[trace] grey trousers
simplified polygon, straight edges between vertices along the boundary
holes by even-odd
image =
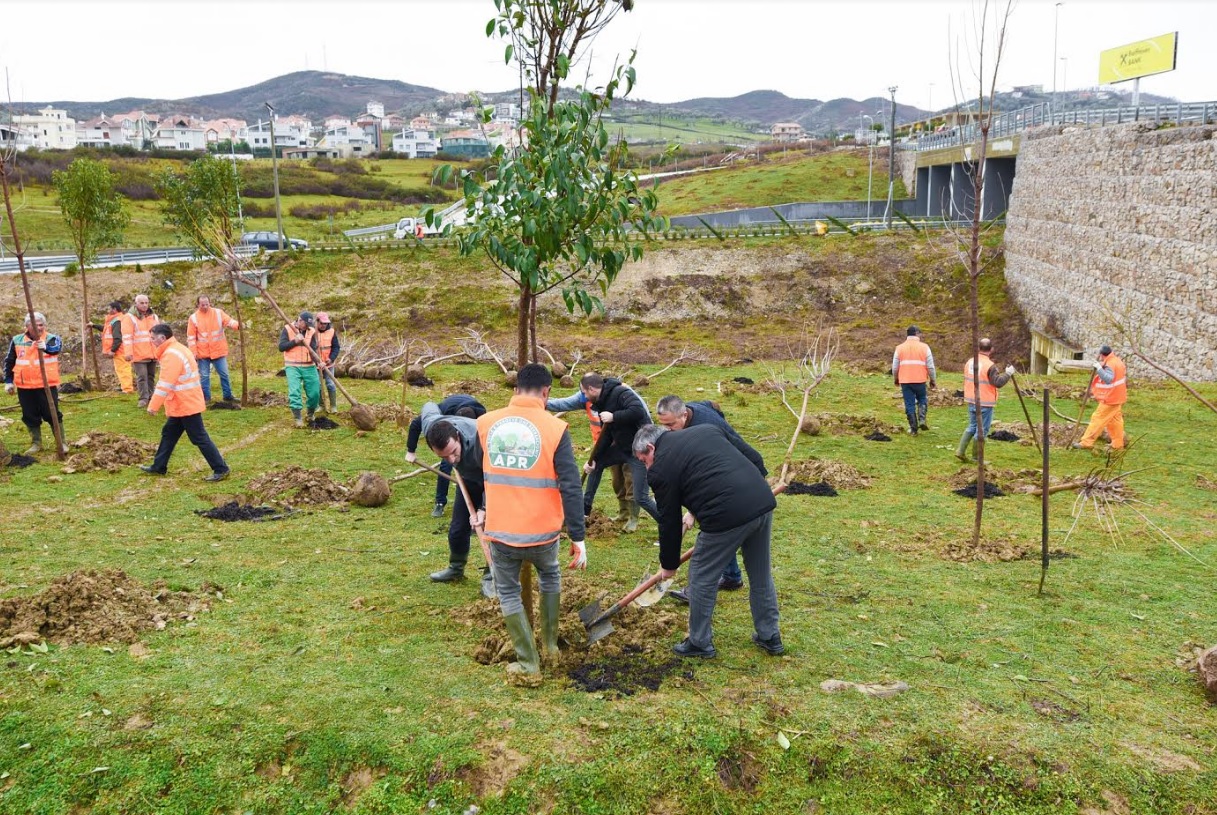
[[[686,590],[689,601],[688,639],[695,647],[708,648],[713,645],[712,618],[718,591],[718,581],[726,565],[734,559],[737,549],[742,551],[744,567],[748,577],[749,603],[755,631],[761,639],[769,639],[779,634],[779,618],[776,590],[771,571],[770,544],[773,514],[769,512],[759,518],[724,532],[699,532],[689,564],[688,584]]]
[[[558,559],[558,541],[546,545],[523,547],[513,547],[491,540],[490,546],[494,579],[503,616],[507,617],[524,610],[521,595],[520,570],[525,561],[533,563],[538,575],[539,591],[543,594],[560,593],[561,570]]]
[[[133,361],[132,366],[137,393],[140,401],[150,401],[156,384],[157,366],[157,360]]]

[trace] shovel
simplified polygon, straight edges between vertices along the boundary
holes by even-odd
[[[594,601],[579,612],[580,619],[588,630],[588,644],[590,645],[609,635],[615,630],[609,619],[661,582],[661,574],[657,573],[646,580],[605,611],[601,612],[599,599]],[[685,563],[693,554],[695,548],[691,548],[681,555],[680,563]]]

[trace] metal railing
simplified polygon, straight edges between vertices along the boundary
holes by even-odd
[[[1068,110],[1053,110],[1051,103],[1041,103],[994,116],[989,131],[989,139],[1013,135],[1037,127],[1051,125],[1077,124],[1102,126],[1142,121],[1205,124],[1217,121],[1217,100],[1208,102],[1123,106],[1093,110],[1080,109]],[[972,122],[946,133],[932,134],[904,144],[905,149],[924,151],[956,147],[976,143],[980,137],[979,123]]]

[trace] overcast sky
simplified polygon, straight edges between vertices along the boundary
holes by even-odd
[[[102,101],[126,96],[171,99],[228,91],[305,68],[402,81],[452,91],[501,91],[516,85],[516,72],[503,64],[503,43],[484,35],[485,23],[495,14],[493,0],[275,0],[146,0],[139,2],[4,0],[4,23],[0,33],[0,67],[7,69],[12,101]],[[952,43],[971,28],[976,4],[967,0],[936,2],[851,0],[636,0],[635,11],[618,17],[593,46],[598,61],[638,48],[636,98],[669,103],[701,96],[729,96],[769,88],[793,97],[828,99],[886,96],[888,86],[898,85],[898,102],[937,110],[952,104]],[[1217,100],[1217,2],[1202,0],[1126,2],[1023,0],[1015,7],[998,86],[1041,84],[1060,88],[1096,85],[1099,51],[1172,31],[1179,31],[1178,70],[1141,80],[1142,90],[1192,101]],[[966,96],[975,96],[977,80],[968,78]],[[1054,58],[1054,24],[1059,21],[1059,34]]]

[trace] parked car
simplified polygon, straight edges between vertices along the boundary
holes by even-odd
[[[279,238],[277,233],[272,231],[245,232],[241,238],[241,245],[254,246],[268,250],[277,250],[279,246]],[[283,240],[283,248],[294,249],[305,249],[309,247],[306,240],[289,238],[285,236]]]

